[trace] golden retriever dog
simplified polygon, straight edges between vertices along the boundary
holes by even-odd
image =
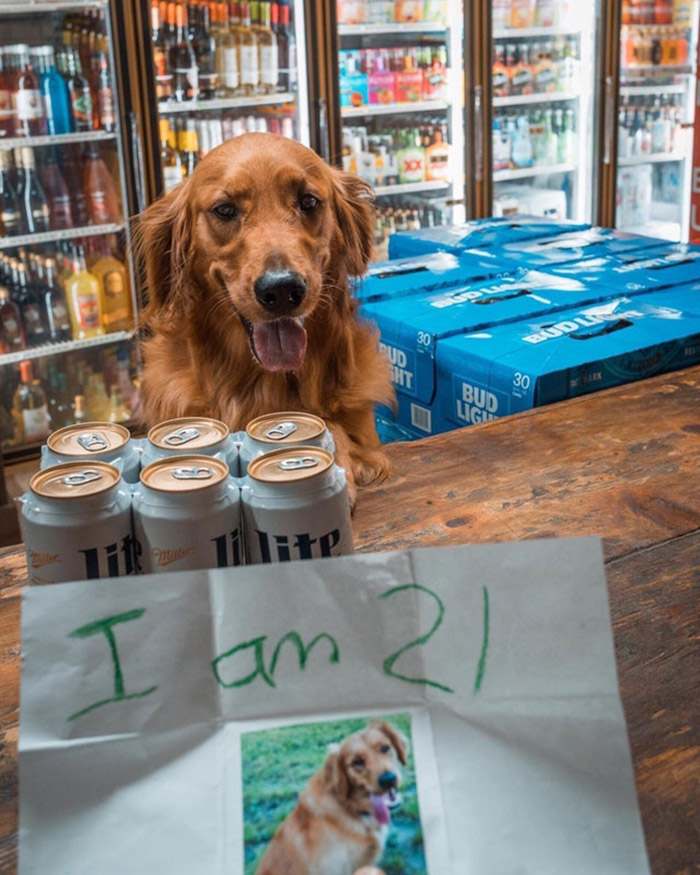
[[[142,391],[146,424],[187,415],[204,415],[220,419],[238,431],[259,414],[300,409],[323,417],[334,436],[339,464],[347,469],[350,488],[386,476],[387,462],[378,442],[373,413],[374,402],[394,403],[388,365],[379,351],[376,329],[357,319],[357,303],[350,295],[348,277],[363,275],[371,258],[373,235],[371,187],[358,177],[328,167],[313,151],[294,141],[270,134],[247,134],[231,139],[208,154],[180,186],[150,205],[136,226],[136,246],[145,268],[148,302],[144,316],[145,340]]]
[[[341,744],[330,749],[323,766],[311,779],[300,795],[296,806],[278,828],[256,871],[256,875],[352,875],[360,868],[378,863],[383,853],[391,817],[391,809],[401,801],[398,791],[402,778],[400,766],[406,764],[408,741],[400,732],[384,721],[373,721],[368,727],[349,736]]]

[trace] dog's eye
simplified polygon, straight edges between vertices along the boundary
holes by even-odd
[[[360,768],[365,766],[365,761],[364,757],[360,756],[355,756],[351,762],[351,766],[355,767]]]
[[[301,196],[299,203],[301,210],[306,213],[312,213],[319,205],[320,201],[316,196],[307,193]]]
[[[390,750],[390,746],[386,744],[382,744],[380,747],[380,753],[385,754],[389,752]]]
[[[213,207],[211,211],[216,217],[223,221],[232,221],[238,217],[239,213],[238,208],[233,204],[225,202]]]

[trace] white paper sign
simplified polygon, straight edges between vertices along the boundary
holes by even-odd
[[[600,544],[595,538],[439,549],[36,587],[25,591],[20,749],[20,873],[88,875],[252,875],[279,872],[279,859],[288,859],[290,875],[352,875],[359,861],[376,863],[386,875],[526,875],[611,875],[649,872],[617,679]],[[332,809],[344,822],[342,836],[323,813]]]

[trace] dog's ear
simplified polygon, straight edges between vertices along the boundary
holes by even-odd
[[[338,745],[331,745],[328,749],[328,753],[324,764],[323,775],[324,781],[331,791],[340,799],[347,799],[350,794],[350,781]]]
[[[333,170],[333,197],[338,231],[335,243],[340,258],[344,260],[346,271],[349,276],[363,276],[372,257],[374,226],[373,189],[368,183],[354,174]]]
[[[374,720],[370,726],[379,730],[386,735],[396,752],[402,765],[406,765],[409,746],[408,739],[398,730],[385,721]]]
[[[172,314],[185,309],[187,290],[186,282],[187,254],[192,235],[192,218],[187,194],[190,180],[186,180],[174,190],[155,201],[138,217],[134,235],[135,252],[145,278],[148,300],[146,319],[161,313]]]

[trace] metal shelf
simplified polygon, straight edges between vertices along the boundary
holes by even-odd
[[[121,331],[83,340],[69,341],[58,343],[51,343],[11,353],[0,355],[0,366],[10,365],[27,360],[62,354],[76,350],[90,348],[129,340],[134,332]]]
[[[159,115],[167,115],[179,113],[189,113],[227,109],[246,108],[268,105],[274,105],[295,102],[295,93],[287,92],[253,95],[248,97],[216,98],[204,101],[172,102],[159,102],[158,107]]]
[[[387,104],[380,104],[358,107],[341,107],[341,117],[346,118],[369,116],[378,116],[394,114],[440,111],[445,111],[451,106],[447,101],[441,100],[428,100],[409,103]]]
[[[81,228],[77,228],[6,237],[0,237],[0,250],[9,249],[27,245],[32,245],[69,240],[81,237],[89,237],[121,232],[125,227],[125,222],[112,224],[86,226]]]
[[[688,89],[686,84],[680,83],[679,84],[663,85],[659,84],[650,86],[646,85],[632,86],[624,86],[620,87],[619,92],[620,96],[651,96],[669,94],[686,94]]]
[[[620,68],[620,77],[623,79],[645,77],[657,75],[661,76],[672,75],[684,75],[693,73],[693,67],[690,65],[680,65],[676,66],[666,65],[648,65],[644,66],[629,66]]]
[[[445,33],[447,29],[445,24],[430,22],[411,22],[409,23],[393,23],[377,24],[369,23],[353,25],[338,25],[338,32],[340,37],[355,36],[388,35],[411,33]]]
[[[618,158],[618,166],[631,166],[656,163],[667,163],[685,160],[688,156],[681,152],[676,153],[652,153],[647,155],[628,157],[622,157]]]
[[[545,92],[525,95],[517,95],[502,97],[493,97],[493,103],[494,107],[538,104],[552,102],[562,102],[576,100],[580,98],[579,92]]]
[[[4,3],[0,2],[0,16],[7,15],[20,15],[29,16],[36,13],[46,13],[67,11],[75,9],[94,8],[102,8],[106,6],[107,0],[45,0],[26,0],[22,3],[14,2]]]
[[[574,164],[557,164],[555,165],[541,165],[525,168],[497,170],[493,171],[493,182],[499,182],[523,179],[543,175],[547,175],[559,173],[570,173],[575,171],[579,168]]]
[[[419,193],[429,191],[447,190],[450,187],[450,183],[442,181],[422,181],[424,182],[408,183],[386,186],[378,186],[374,188],[375,196],[379,197],[404,194]]]
[[[578,35],[581,31],[580,27],[572,26],[570,27],[562,26],[548,27],[515,28],[495,29],[493,32],[493,39],[500,39],[535,38],[565,35]]]
[[[65,134],[45,135],[30,137],[14,137],[0,140],[0,149],[8,149],[26,146],[35,147],[54,145],[58,146],[68,144],[114,140],[118,137],[116,132],[110,133],[102,131],[91,131]]]

